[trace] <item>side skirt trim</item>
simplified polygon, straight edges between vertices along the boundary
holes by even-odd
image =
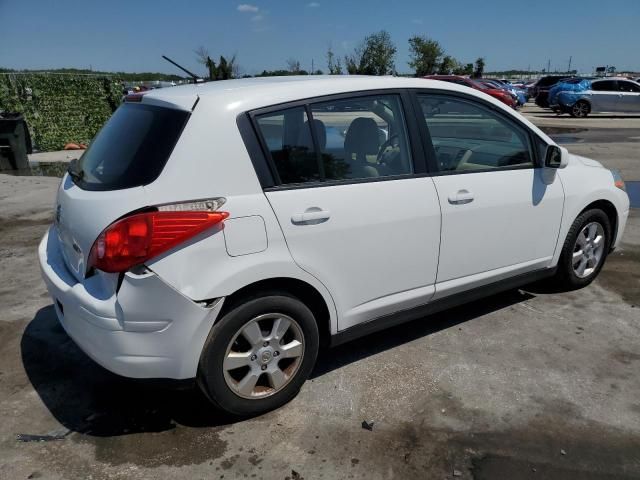
[[[330,346],[336,346],[375,332],[382,330],[430,315],[467,303],[505,291],[517,288],[554,275],[558,267],[554,267],[533,271],[469,290],[461,292],[409,309],[382,316],[339,332],[331,337]]]

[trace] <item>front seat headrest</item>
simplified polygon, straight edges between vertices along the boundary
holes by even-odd
[[[364,117],[357,117],[351,124],[348,129],[345,137],[344,148],[348,156],[355,153],[358,160],[366,160],[365,156],[370,155],[377,154],[380,146],[379,141],[379,129],[376,123],[372,118]]]
[[[310,151],[313,151],[313,142],[310,129],[309,121],[305,121],[298,137],[298,146],[302,148],[306,148]],[[321,153],[325,149],[327,140],[326,127],[324,123],[320,120],[314,118],[313,125],[315,129]]]

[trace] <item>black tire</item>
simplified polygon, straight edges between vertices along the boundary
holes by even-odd
[[[605,212],[599,209],[591,209],[584,212],[578,216],[572,225],[567,235],[561,254],[555,279],[557,287],[564,290],[574,290],[587,286],[596,278],[603,266],[610,248],[612,235],[611,225],[608,217]],[[604,248],[601,259],[597,265],[589,275],[583,278],[579,277],[574,270],[573,261],[573,256],[574,250],[578,236],[584,227],[593,222],[600,224],[604,231]]]
[[[215,323],[204,346],[199,365],[198,383],[205,394],[217,407],[231,414],[241,416],[254,416],[275,409],[285,404],[295,397],[313,369],[319,349],[319,337],[318,326],[314,316],[310,309],[298,299],[285,292],[273,291],[249,298],[244,301],[231,307],[224,316]],[[225,379],[223,364],[229,345],[243,327],[260,315],[273,313],[282,314],[294,319],[302,332],[304,348],[301,361],[295,372],[282,389],[267,396],[253,399],[243,398],[230,388]]]
[[[574,104],[571,108],[570,113],[572,117],[577,118],[586,118],[589,114],[591,110],[590,104],[587,101],[581,100]]]

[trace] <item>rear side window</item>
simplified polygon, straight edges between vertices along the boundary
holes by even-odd
[[[136,187],[151,183],[159,176],[174,148],[189,117],[189,112],[150,105],[126,103],[120,106],[94,139],[71,173],[76,184],[85,190],[115,190]]]
[[[408,139],[400,99],[398,95],[377,95],[310,104],[312,121],[307,115],[305,107],[295,107],[255,117],[258,129],[278,175],[280,184],[289,184],[374,178],[409,174],[413,172]]]
[[[624,92],[632,92],[636,93],[640,92],[640,85],[638,85],[629,81],[618,81],[618,90]]]
[[[309,121],[304,107],[297,107],[270,114],[261,115],[256,118],[258,127],[261,132],[279,177],[279,183],[288,184],[303,183],[321,180],[320,170]]]

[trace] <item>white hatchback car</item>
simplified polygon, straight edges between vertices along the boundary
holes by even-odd
[[[311,76],[226,81],[158,90],[122,104],[63,180],[57,195],[55,222],[39,245],[40,265],[60,322],[74,341],[95,361],[117,374],[139,378],[196,379],[213,403],[235,414],[256,414],[279,406],[293,398],[312,370],[320,344],[333,345],[464,302],[547,277],[570,289],[587,285],[598,274],[609,251],[620,243],[630,205],[620,176],[594,161],[569,154],[523,117],[483,93],[459,85],[422,79]]]

